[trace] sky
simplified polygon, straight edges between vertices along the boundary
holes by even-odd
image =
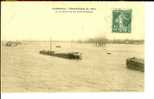
[[[100,37],[105,37],[111,39],[144,39],[144,6],[142,2],[139,3],[135,2],[102,2],[2,2],[1,5],[1,40],[48,40],[51,38],[54,40],[84,40],[89,38]],[[112,10],[114,10],[115,9],[132,9],[132,29],[131,33],[112,33]],[[93,13],[57,13],[52,9],[55,8],[94,8]]]

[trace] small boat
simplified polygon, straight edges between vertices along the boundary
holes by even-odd
[[[15,47],[21,44],[21,42],[17,41],[10,41],[6,42],[5,46],[10,47]]]
[[[129,69],[136,70],[144,72],[144,60],[139,58],[133,57],[132,58],[128,58],[126,61],[127,67]]]
[[[77,52],[63,53],[55,53],[54,51],[42,50],[41,49],[40,54],[41,54],[53,56],[61,57],[61,58],[74,59],[81,59],[82,57],[81,58],[81,53]]]
[[[50,50],[41,50],[40,53],[41,54],[53,56],[64,58],[71,59],[77,59],[77,60],[81,59],[81,53],[77,52],[61,53],[56,53],[56,52],[52,50],[52,42],[50,39]]]
[[[42,50],[41,49],[40,54],[50,55],[54,55],[55,52],[53,51],[46,50]]]
[[[61,48],[61,46],[59,45],[57,45],[56,48]]]

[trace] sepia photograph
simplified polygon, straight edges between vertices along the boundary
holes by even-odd
[[[144,92],[144,36],[145,32],[144,23],[144,2],[78,2],[22,2],[16,2],[1,2],[1,87],[2,93],[27,92]]]

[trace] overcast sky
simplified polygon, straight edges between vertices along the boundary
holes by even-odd
[[[83,40],[88,38],[99,37],[104,36],[111,39],[144,39],[144,10],[143,3],[129,3],[123,2],[119,3],[103,2],[90,2],[92,3],[84,2],[85,3],[67,2],[64,3],[60,2],[2,2],[1,15],[1,39],[4,40],[49,40],[50,37],[55,40],[76,40],[80,39]],[[112,10],[115,9],[119,9],[117,8],[124,9],[131,9],[133,10],[132,17],[132,32],[130,33],[112,33]],[[69,13],[55,13],[53,9],[51,8],[70,8],[68,7],[76,8],[95,8],[96,10],[92,13],[79,13],[75,14]]]

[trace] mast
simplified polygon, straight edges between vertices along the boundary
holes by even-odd
[[[52,51],[52,38],[50,38],[50,51]]]

